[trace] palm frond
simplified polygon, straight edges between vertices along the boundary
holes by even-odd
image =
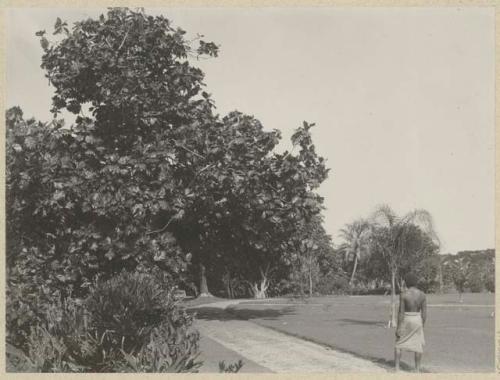
[[[370,218],[373,223],[377,225],[391,227],[397,224],[398,218],[395,212],[386,204],[382,204],[377,206],[375,210],[372,214]]]
[[[431,214],[427,210],[421,209],[415,209],[407,214],[401,219],[401,223],[407,225],[412,225],[416,226],[429,236],[438,247],[440,246],[440,240],[435,228],[433,218]]]

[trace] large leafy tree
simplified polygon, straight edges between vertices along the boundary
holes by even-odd
[[[415,252],[424,250],[428,244],[428,239],[430,239],[436,247],[439,247],[439,240],[434,228],[432,217],[428,211],[419,209],[410,212],[402,216],[398,216],[388,205],[382,205],[377,208],[373,214],[371,219],[374,226],[373,230],[372,241],[375,249],[379,250],[380,254],[386,264],[390,274],[391,286],[391,311],[390,326],[396,326],[396,299],[395,295],[397,282],[401,282],[401,278],[405,262],[408,262],[408,258]],[[421,234],[415,234],[416,227],[423,233]]]
[[[185,205],[183,218],[172,222],[171,229],[186,249],[194,254],[194,259],[201,267],[200,294],[208,293],[205,272],[220,279],[224,275],[241,278],[246,281],[255,296],[263,297],[270,283],[269,274],[280,277],[286,275],[282,267],[288,265],[286,243],[304,222],[320,212],[322,199],[311,191],[321,183],[327,173],[322,159],[316,156],[310,135],[310,125],[306,123],[296,132],[293,144],[299,146],[299,153],[295,155],[285,152],[281,154],[274,153],[273,149],[279,140],[278,131],[265,132],[261,124],[255,118],[234,112],[223,118],[217,129],[209,129],[214,140],[208,147],[208,152],[215,152],[217,156],[205,161],[207,170],[194,181],[190,189],[193,195]],[[206,156],[205,151],[198,151]]]
[[[322,200],[314,191],[328,175],[323,159],[316,154],[310,132],[311,125],[306,123],[292,136],[292,143],[299,151],[279,154],[273,151],[280,138],[278,131],[265,131],[256,118],[234,112],[222,118],[214,114],[212,98],[204,90],[203,73],[191,63],[195,58],[217,56],[218,46],[200,38],[190,42],[182,29],[174,28],[168,19],[120,8],[111,8],[106,15],[78,22],[71,29],[58,18],[55,25],[56,41],[50,42],[43,31],[38,32],[43,50],[42,67],[55,90],[52,111],[56,114],[64,109],[77,115],[75,124],[67,128],[24,121],[17,111],[7,115],[13,135],[9,153],[8,195],[15,206],[9,216],[9,241],[20,242],[14,251],[23,253],[26,263],[33,257],[31,270],[42,275],[46,284],[57,284],[61,290],[71,288],[80,291],[96,276],[111,275],[124,267],[142,270],[159,267],[177,278],[188,268],[199,274],[201,294],[208,294],[207,272],[220,275],[222,267],[230,265],[254,284],[263,279],[264,268],[277,267],[286,262],[285,242],[296,231],[297,226],[320,212]]]
[[[35,228],[23,221],[17,230],[10,229],[9,240],[22,240],[21,252],[39,258],[44,263],[34,271],[44,275],[48,284],[59,281],[62,289],[67,289],[68,284],[80,289],[98,274],[111,274],[125,267],[150,267],[152,262],[174,274],[183,270],[184,261],[175,238],[171,233],[154,234],[159,215],[165,213],[169,219],[182,218],[186,182],[198,173],[198,166],[189,164],[195,159],[177,136],[189,136],[189,125],[212,122],[211,103],[208,95],[201,92],[203,74],[185,60],[189,54],[216,55],[216,45],[200,41],[198,49],[193,49],[185,39],[183,30],[172,28],[167,19],[124,9],[111,9],[106,16],[76,23],[71,31],[58,18],[54,33],[62,37],[56,43],[49,43],[43,31],[38,33],[44,53],[42,63],[50,83],[54,86],[53,111],[57,113],[64,108],[79,115],[74,125],[67,129],[48,126],[41,131],[22,133],[19,117],[10,117],[14,139],[21,148],[9,155],[8,195],[17,207],[13,212],[24,220],[31,218]],[[82,108],[88,108],[92,116],[83,116]],[[18,191],[24,187],[28,188],[27,193]],[[39,168],[35,176],[29,175]]]

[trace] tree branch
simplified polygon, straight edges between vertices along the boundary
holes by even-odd
[[[129,33],[130,29],[131,28],[129,28],[126,33],[117,50],[117,51],[121,51],[120,50],[122,47]]]
[[[177,213],[173,215],[163,227],[157,230],[152,231],[148,231],[147,230],[146,235],[150,235],[155,233],[159,233],[165,231],[173,220],[175,219],[178,214]],[[192,185],[199,174],[204,171],[208,169],[215,164],[209,164],[204,167],[198,171],[193,179],[187,187],[188,188]]]
[[[189,152],[193,154],[194,155],[198,156],[200,158],[205,159],[205,157],[194,151],[186,147],[175,140],[173,139],[171,139],[176,145]]]
[[[285,159],[290,155],[292,154],[295,148],[295,145],[293,145],[291,150],[286,153],[283,157],[283,159]]]
[[[112,47],[108,41],[107,38],[104,38],[104,40],[110,49],[112,49]]]
[[[163,227],[157,230],[151,231],[146,232],[146,235],[151,235],[151,234],[163,232],[170,224],[175,218],[177,215],[178,214],[174,214]]]

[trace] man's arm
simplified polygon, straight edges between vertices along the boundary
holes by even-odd
[[[424,293],[423,298],[424,296],[421,308],[421,311],[422,323],[424,327],[426,320],[427,316],[427,312],[426,297]]]
[[[404,317],[405,307],[404,302],[403,293],[401,290],[400,297],[400,301],[398,317],[396,333],[396,337],[398,338],[401,336],[401,332],[400,329],[402,325]]]

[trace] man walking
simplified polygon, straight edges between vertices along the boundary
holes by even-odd
[[[415,366],[416,372],[420,372],[423,349],[425,342],[423,330],[426,319],[426,298],[425,293],[420,290],[416,287],[418,280],[413,274],[408,274],[405,279],[406,289],[401,291],[400,298],[400,304],[396,334],[395,355],[395,363],[396,371],[399,371],[402,350],[411,351],[415,353]]]

